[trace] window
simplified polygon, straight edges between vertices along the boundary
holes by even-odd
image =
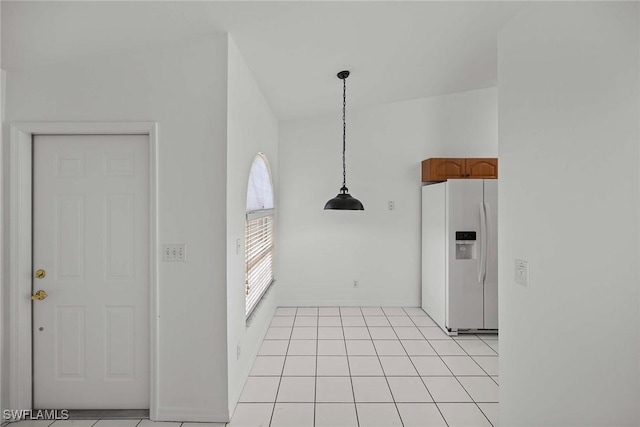
[[[245,241],[245,251],[246,271],[245,282],[246,304],[246,315],[249,316],[273,281],[274,208],[274,199],[273,190],[269,168],[265,154],[260,153],[254,158],[249,177],[247,192]]]

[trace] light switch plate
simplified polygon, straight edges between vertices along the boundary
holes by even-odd
[[[515,279],[516,283],[522,285],[526,287],[529,285],[529,270],[527,261],[515,259]]]
[[[186,262],[186,244],[165,244],[162,249],[163,253],[163,261],[170,262]]]

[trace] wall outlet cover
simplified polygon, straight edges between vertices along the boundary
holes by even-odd
[[[529,285],[529,269],[527,261],[515,259],[515,279],[516,283],[525,286],[525,287]]]
[[[165,244],[162,249],[163,261],[170,262],[186,262],[186,244]]]

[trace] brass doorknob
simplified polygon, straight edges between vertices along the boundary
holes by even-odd
[[[34,300],[44,300],[48,296],[46,292],[43,290],[39,290],[34,294],[32,295],[31,299]]]
[[[35,273],[35,278],[40,279],[44,278],[46,275],[46,274],[45,270],[41,269],[38,269]]]

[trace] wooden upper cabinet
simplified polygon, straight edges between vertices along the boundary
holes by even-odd
[[[422,161],[422,182],[431,182],[444,181],[448,179],[496,179],[498,176],[498,158],[431,158]]]
[[[422,182],[437,181],[442,181],[454,178],[464,178],[465,172],[465,159],[461,158],[430,158],[422,162]]]
[[[497,179],[498,175],[498,158],[468,158],[464,160],[466,164],[465,169],[467,178],[486,179]]]

